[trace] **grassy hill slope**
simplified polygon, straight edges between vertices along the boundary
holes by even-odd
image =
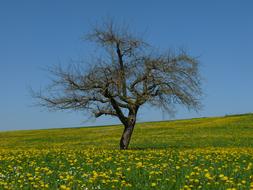
[[[64,129],[36,130],[4,132],[0,132],[0,190],[22,189],[27,190],[34,189],[65,190],[94,189],[151,190],[155,189],[164,190],[196,190],[201,189],[208,190],[212,189],[226,190],[253,189],[253,114],[231,116],[159,122],[138,123],[135,129],[130,148],[133,150],[119,151],[118,144],[123,128],[122,126],[115,126],[80,128]]]
[[[133,134],[130,149],[160,148],[187,148],[216,147],[253,147],[253,114],[246,114],[242,115],[238,115],[221,117],[203,118],[171,121],[138,123]],[[96,148],[117,149],[119,141],[123,128],[122,126],[107,126],[105,127],[73,128],[65,129],[33,130],[20,131],[0,132],[0,148],[3,149],[30,148],[52,148],[56,147],[61,148],[70,148],[79,149],[95,147]]]

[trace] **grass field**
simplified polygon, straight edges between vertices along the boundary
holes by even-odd
[[[115,126],[63,129],[35,130],[4,132],[0,132],[0,189],[101,189],[181,189],[253,189],[253,114],[231,116],[160,122],[141,123],[136,125],[129,151],[119,151],[118,146],[123,127]]]

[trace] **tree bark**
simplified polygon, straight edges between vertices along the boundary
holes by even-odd
[[[122,88],[122,92],[124,97],[127,97],[127,91],[126,84],[125,71],[123,61],[123,57],[120,47],[119,43],[116,44],[117,48],[116,52],[117,50],[118,60],[119,58],[120,73]]]
[[[136,104],[135,106],[130,109],[129,108],[129,113],[126,121],[125,124],[123,123],[125,127],[120,141],[120,148],[121,150],[125,150],[128,149],[128,148],[131,138],[136,122],[137,112],[139,108],[138,104],[137,106]]]
[[[125,126],[120,142],[120,148],[121,150],[125,150],[128,149],[128,146],[130,142],[131,138],[134,128],[135,124],[131,124],[127,126]]]

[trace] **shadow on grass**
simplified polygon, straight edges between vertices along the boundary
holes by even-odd
[[[170,146],[166,145],[168,146],[156,146],[140,147],[131,147],[127,150],[155,150],[170,149],[183,149],[194,148],[191,146]]]

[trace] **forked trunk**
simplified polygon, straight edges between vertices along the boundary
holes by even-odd
[[[120,142],[120,149],[123,150],[128,149],[128,146],[130,142],[131,138],[134,128],[134,123],[133,125],[125,126]]]

